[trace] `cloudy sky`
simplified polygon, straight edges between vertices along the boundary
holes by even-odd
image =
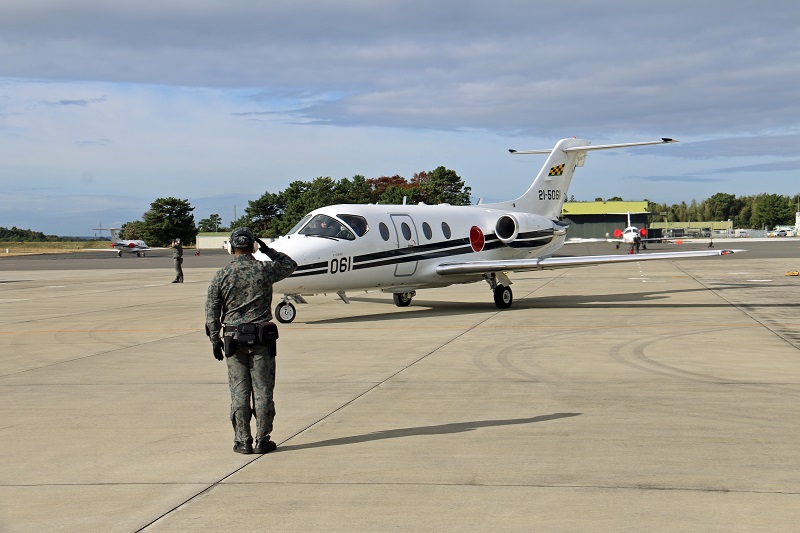
[[[610,196],[670,203],[704,199],[714,194],[800,193],[800,4],[793,0],[753,1],[489,0],[2,0],[0,10],[0,224],[60,235],[93,235],[92,228],[139,219],[155,198],[173,196],[190,201],[197,221],[218,212],[226,223],[266,191],[278,192],[295,180],[400,174],[405,177],[443,165],[456,171],[484,202],[513,198],[526,189],[545,156],[510,156],[506,149],[548,149],[560,138],[576,136],[596,144],[674,138],[681,144],[590,154],[568,192],[580,201]]]

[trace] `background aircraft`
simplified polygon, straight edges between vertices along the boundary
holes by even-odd
[[[630,246],[632,251],[637,244],[641,245],[643,249],[646,249],[646,241],[654,239],[647,239],[647,230],[644,228],[638,228],[632,224],[630,210],[627,213],[627,227],[623,229],[617,228],[614,232],[615,239],[611,240],[616,243],[616,247],[618,250],[621,244],[625,244]]]
[[[94,228],[93,231],[109,231],[111,238],[111,248],[117,251],[118,256],[121,257],[123,252],[131,253],[135,253],[137,257],[144,257],[146,251],[151,250],[151,248],[142,240],[120,240],[118,237],[119,228]]]
[[[551,257],[564,243],[568,224],[559,219],[574,170],[583,165],[588,151],[673,143],[672,139],[635,143],[591,146],[590,141],[572,139],[560,140],[552,150],[510,151],[516,154],[550,154],[525,194],[515,200],[467,206],[439,205],[379,205],[347,204],[328,206],[310,212],[288,233],[271,244],[273,248],[291,256],[299,265],[292,275],[274,285],[273,290],[284,295],[274,312],[279,322],[291,322],[297,314],[291,300],[304,304],[304,295],[335,292],[347,304],[346,291],[377,289],[392,293],[396,306],[408,306],[418,289],[485,281],[493,292],[497,308],[509,308],[513,300],[509,272],[537,270],[642,260],[673,259],[730,254],[733,250],[710,250],[627,255]],[[268,258],[259,252],[255,255],[264,261]]]

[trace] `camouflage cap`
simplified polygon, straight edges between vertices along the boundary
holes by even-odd
[[[256,240],[253,231],[247,227],[237,227],[232,232],[230,236],[231,248],[250,248]]]

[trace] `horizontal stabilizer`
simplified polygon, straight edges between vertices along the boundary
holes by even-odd
[[[679,141],[668,138],[663,138],[659,141],[651,141],[631,143],[614,144],[604,145],[595,145],[597,146],[588,145],[566,148],[562,149],[563,152],[581,152],[601,150],[651,145],[675,143]],[[554,149],[538,150],[529,150],[521,151],[509,149],[509,152],[513,154],[550,154]]]

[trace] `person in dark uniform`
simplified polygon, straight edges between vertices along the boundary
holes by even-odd
[[[231,397],[230,417],[234,431],[234,451],[238,453],[269,453],[278,447],[270,438],[275,412],[273,393],[275,382],[275,343],[263,341],[261,334],[271,321],[272,284],[291,275],[298,264],[288,256],[270,248],[246,227],[238,227],[231,233],[228,249],[235,257],[230,264],[216,272],[209,287],[205,305],[206,331],[211,341],[214,357],[218,360],[226,359]],[[251,397],[252,395],[256,419],[256,436],[254,447],[250,424],[252,414]],[[270,262],[257,261],[252,254],[257,249],[271,258]]]
[[[175,238],[172,243],[174,265],[176,276],[172,283],[183,283],[182,260],[183,262],[183,250],[180,238]]]

